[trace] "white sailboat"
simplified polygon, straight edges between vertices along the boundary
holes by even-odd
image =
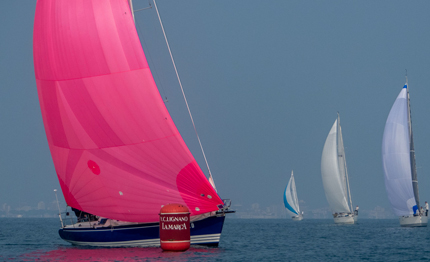
[[[409,94],[407,80],[405,84],[393,105],[387,119],[383,135],[382,150],[382,158],[385,181],[386,191],[394,212],[399,218],[401,226],[427,226],[428,221],[428,217],[420,213],[420,208],[414,146],[413,139]]]
[[[343,142],[339,114],[331,129],[325,142],[322,154],[321,163],[321,171],[324,188],[327,200],[332,210],[335,224],[354,224],[357,220],[358,214],[352,212],[352,203],[347,170],[344,147]]]
[[[291,216],[294,221],[301,221],[303,218],[303,214],[300,210],[295,183],[294,176],[292,170],[290,179],[285,189],[284,194],[284,204],[287,211]]]

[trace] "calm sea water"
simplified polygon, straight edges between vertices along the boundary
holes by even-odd
[[[0,261],[155,261],[330,261],[357,261],[361,260],[376,261],[407,261],[430,260],[430,228],[401,228],[397,220],[361,220],[355,225],[335,225],[332,220],[304,220],[297,223],[287,219],[280,220],[256,219],[245,220],[239,219],[226,219],[219,248],[193,247],[182,253],[163,252],[158,248],[93,248],[73,246],[61,240],[57,233],[59,225],[58,219],[18,219],[2,218],[0,222]]]

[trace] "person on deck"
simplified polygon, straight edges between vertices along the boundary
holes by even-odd
[[[425,202],[426,216],[428,216],[429,206],[429,205],[426,200]]]
[[[76,217],[77,217],[78,222],[81,222],[81,217],[82,211],[78,209],[72,207],[72,211],[74,212]]]
[[[358,215],[359,206],[357,205],[355,209],[355,215]]]

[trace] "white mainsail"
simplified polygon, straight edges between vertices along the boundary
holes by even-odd
[[[288,212],[293,216],[295,216],[300,215],[300,211],[297,194],[294,177],[292,170],[290,179],[288,183],[284,192],[284,204]]]
[[[382,156],[383,168],[385,176],[385,184],[388,197],[394,211],[397,216],[406,216],[414,214],[414,206],[416,206],[416,201],[413,188],[410,155],[410,126],[408,106],[408,94],[407,85],[406,83],[393,105],[387,119],[383,135],[382,150]]]
[[[348,204],[347,197],[348,185],[347,187],[346,166],[345,156],[343,142],[339,120],[339,115],[331,129],[326,139],[322,154],[321,163],[321,171],[324,188],[327,200],[334,214],[335,213],[350,213],[351,210]]]

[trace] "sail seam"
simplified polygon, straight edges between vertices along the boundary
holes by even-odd
[[[123,147],[125,146],[136,145],[151,142],[152,142],[164,139],[169,138],[180,135],[180,133],[179,132],[174,134],[160,138],[151,140],[147,140],[137,143],[133,143],[121,145],[116,145],[105,147],[86,148],[72,148],[61,146],[53,145],[58,148],[62,148],[76,150],[90,150],[101,149],[105,149],[113,147]]]
[[[86,79],[96,77],[100,77],[109,75],[113,75],[130,72],[136,71],[143,70],[147,69],[148,71],[150,69],[148,65],[147,67],[136,69],[123,71],[117,72],[111,72],[106,74],[94,75],[85,77],[81,77],[65,79],[60,79],[62,80],[56,79],[44,79],[36,77],[36,80],[45,81],[60,82],[64,81],[77,80]]]

